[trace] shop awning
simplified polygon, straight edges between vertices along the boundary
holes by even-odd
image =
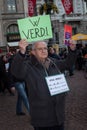
[[[79,33],[77,34],[72,36],[72,40],[87,40],[87,35],[85,34]]]

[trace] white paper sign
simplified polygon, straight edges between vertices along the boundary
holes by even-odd
[[[51,96],[62,93],[69,91],[69,88],[66,81],[64,74],[57,74],[59,75],[51,76],[46,77],[46,81],[50,92]]]

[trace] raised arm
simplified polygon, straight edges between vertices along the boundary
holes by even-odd
[[[25,54],[26,50],[27,45],[28,47],[28,42],[24,39],[20,41],[19,44],[19,50],[21,54]]]
[[[68,70],[74,65],[77,57],[76,46],[77,45],[72,42],[74,41],[71,41],[71,43],[69,47],[68,46],[69,50],[68,48],[68,53],[67,58],[63,60],[59,60],[57,63],[58,66],[61,71]]]

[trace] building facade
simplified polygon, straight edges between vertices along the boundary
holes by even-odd
[[[79,33],[82,33],[87,34],[87,0],[73,0],[73,1],[71,0],[72,4],[73,8],[73,10],[70,14],[66,14],[64,11],[64,8],[61,6],[63,6],[61,0],[53,0],[54,4],[57,6],[58,10],[58,14],[56,13],[51,13],[51,19],[52,23],[53,33],[54,34],[53,37],[52,43],[57,43],[60,45],[58,46],[63,46],[64,44],[63,45],[64,41],[64,25],[67,24],[72,26],[72,35]],[[66,4],[65,2],[66,8],[68,4],[69,6],[69,2],[70,0],[66,0]],[[39,5],[38,3],[37,2],[38,6],[41,4],[45,3],[44,2],[44,0],[42,0]],[[51,1],[52,3],[52,0],[45,0],[45,2],[51,3],[49,2]],[[86,41],[83,41],[81,42],[86,43]]]
[[[50,14],[52,23],[53,35],[53,39],[50,39],[50,43],[57,43],[60,45],[58,46],[63,46],[64,30],[64,25],[67,24],[71,25],[73,29],[73,35],[77,33],[82,33],[87,34],[87,1],[85,0],[79,0],[79,3],[78,0],[72,0],[74,9],[72,13],[67,15],[68,14],[64,13],[64,10],[61,5],[61,0],[53,0],[53,3],[57,6],[58,10],[58,13],[56,12],[51,11]],[[20,40],[19,30],[18,29],[17,20],[28,16],[28,1],[26,0],[1,0],[0,3],[0,47],[6,47],[7,45],[12,46],[16,46],[18,41]],[[43,15],[46,13],[40,14],[39,10],[41,6],[42,5],[46,2],[50,3],[50,0],[37,0],[36,3],[35,11],[35,15]],[[85,42],[87,41],[83,41],[81,42]],[[79,6],[76,6],[77,5]]]
[[[8,45],[7,44],[11,43],[15,41],[15,42],[19,40],[20,38],[18,29],[17,20],[18,19],[24,18],[25,16],[24,9],[24,5],[23,0],[19,1],[21,0],[1,0],[0,3],[0,47],[4,47]]]

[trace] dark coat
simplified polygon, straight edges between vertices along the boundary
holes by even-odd
[[[75,60],[75,52],[71,51],[70,50],[68,57],[67,55],[67,59],[62,61],[60,60],[53,59],[51,60],[49,68],[46,71],[44,68],[37,60],[34,56],[32,56],[28,58],[25,56],[19,53],[15,57],[13,61],[11,69],[12,73],[15,77],[20,79],[25,80],[28,86],[29,99],[30,107],[31,122],[33,126],[40,127],[52,126],[60,124],[64,122],[64,118],[65,100],[65,93],[56,95],[57,96],[51,96],[46,83],[45,78],[47,76],[46,73],[47,72],[49,76],[59,74],[59,68],[61,72],[61,70],[63,70],[71,68],[71,65],[73,65]]]

